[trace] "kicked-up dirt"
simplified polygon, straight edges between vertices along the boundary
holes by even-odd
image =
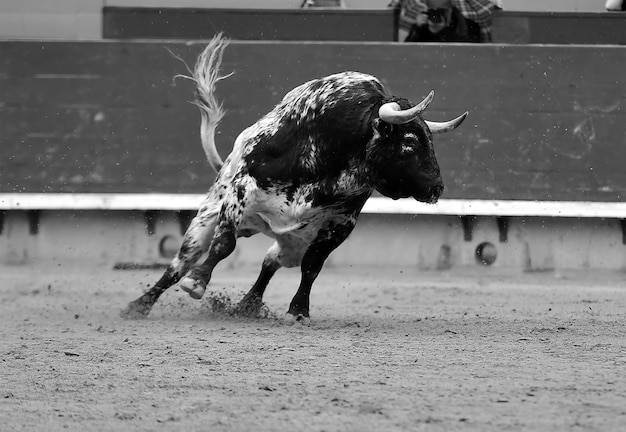
[[[490,268],[463,269],[446,272],[422,272],[411,269],[326,268],[313,288],[310,327],[287,324],[281,319],[300,278],[297,270],[281,270],[269,286],[262,318],[231,317],[232,307],[256,278],[256,269],[217,269],[205,298],[198,301],[173,288],[162,297],[146,320],[123,320],[118,312],[159,277],[159,270],[120,271],[61,263],[57,266],[2,267],[0,289],[0,431],[110,430],[115,431],[191,430],[206,431],[457,431],[626,431],[626,274],[606,272],[521,273]]]

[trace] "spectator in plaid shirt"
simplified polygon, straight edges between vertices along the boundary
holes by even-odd
[[[448,12],[449,17],[454,14],[456,23],[469,20],[470,31],[471,35],[464,41],[476,42],[474,35],[474,23],[478,25],[479,29],[479,42],[491,42],[491,30],[492,18],[494,11],[502,8],[502,0],[451,0],[447,1],[419,0],[392,0],[390,7],[400,7],[399,40],[405,40],[411,30],[415,31],[414,26],[421,27],[423,32],[428,23],[427,18],[429,10],[441,8],[442,3],[446,9],[457,10],[453,12]],[[459,41],[459,34],[455,37],[451,36],[451,29],[447,29],[446,33],[442,34],[447,36],[441,41]],[[463,31],[460,33],[467,33],[467,31]],[[448,26],[452,23],[448,22]]]

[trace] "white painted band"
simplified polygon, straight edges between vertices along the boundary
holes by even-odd
[[[626,202],[551,201],[505,200],[478,200],[442,199],[436,204],[425,204],[409,199],[394,201],[388,198],[374,197],[369,199],[363,209],[363,213],[380,214],[452,215],[499,216],[534,216],[557,217],[612,218],[626,218]],[[110,194],[70,193],[0,193],[0,210],[196,210],[205,197],[201,194],[156,194],[114,193]]]

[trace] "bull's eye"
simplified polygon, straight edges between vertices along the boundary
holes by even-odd
[[[416,144],[418,141],[418,136],[413,133],[408,132],[404,134],[402,142],[400,148],[400,152],[401,156],[410,156],[416,154]]]
[[[410,156],[416,153],[415,148],[415,147],[411,145],[403,144],[402,143],[400,150],[400,154],[403,156]]]

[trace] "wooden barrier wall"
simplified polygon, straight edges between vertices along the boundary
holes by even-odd
[[[219,32],[224,32],[228,37],[238,40],[276,40],[291,41],[295,40],[369,41],[393,41],[397,39],[398,16],[393,9],[370,10],[348,9],[226,9],[192,8],[104,7],[103,12],[103,37],[115,39],[207,39]],[[519,12],[506,10],[496,13],[493,24],[493,43],[530,44],[626,44],[626,13],[612,12]]]
[[[376,75],[395,93],[417,102],[433,88],[436,96],[426,115],[430,120],[446,120],[469,109],[470,116],[459,130],[436,137],[436,148],[447,187],[445,198],[610,201],[623,201],[626,194],[626,77],[626,47],[593,46],[534,46],[389,44],[233,42],[225,54],[223,69],[236,74],[219,84],[218,95],[228,111],[217,137],[221,154],[226,156],[238,132],[269,110],[288,90],[309,79],[342,70],[356,70]],[[168,49],[191,65],[204,44],[101,42],[80,43],[0,41],[0,192],[144,192],[203,193],[214,177],[203,155],[198,137],[199,115],[192,103],[193,87],[187,80],[172,81],[175,73],[186,73],[185,66],[168,53]]]
[[[229,9],[218,8],[212,9],[196,8],[104,7],[103,12],[103,38],[127,39],[207,39],[220,32],[233,39],[240,40],[283,40],[320,41],[324,40],[345,41],[393,41],[397,39],[397,13],[391,9],[372,10],[330,9]]]
[[[503,11],[496,14],[493,21],[492,34],[494,43],[529,44],[593,44],[626,45],[626,13],[616,12],[597,12],[593,13],[567,12],[525,12]]]

